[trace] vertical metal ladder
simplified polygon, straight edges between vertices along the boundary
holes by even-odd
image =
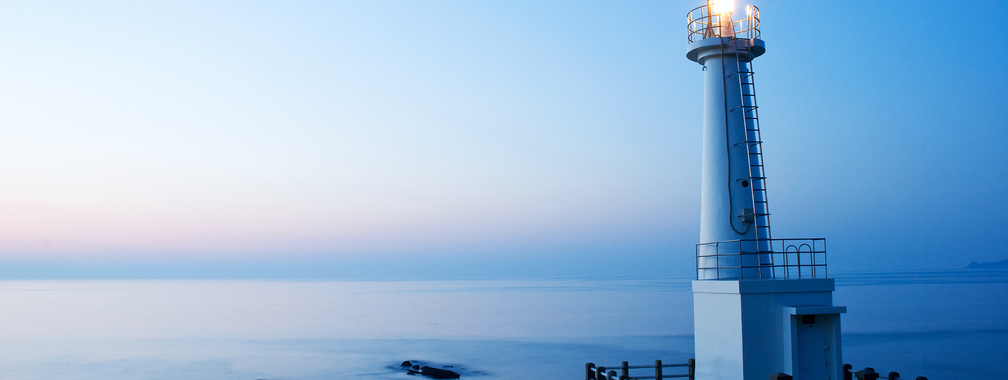
[[[751,68],[751,61],[745,61],[741,59],[744,54],[739,54],[738,65],[736,74],[739,84],[742,101],[740,106],[731,110],[742,109],[746,136],[746,140],[740,144],[746,144],[750,176],[742,179],[749,181],[754,209],[753,220],[756,230],[757,239],[762,240],[766,239],[765,244],[758,244],[760,251],[771,251],[770,215],[767,194],[761,145],[762,143],[759,126],[754,74]],[[741,49],[740,43],[734,45]],[[737,40],[733,36],[731,41]]]

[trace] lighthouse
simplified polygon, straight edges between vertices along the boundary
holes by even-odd
[[[701,191],[700,242],[696,246],[696,279],[693,283],[696,380],[764,380],[775,374],[787,374],[798,380],[839,380],[841,375],[840,316],[847,308],[831,304],[835,281],[827,276],[825,238],[772,238],[770,216],[753,62],[767,51],[760,33],[760,10],[750,5],[739,11],[728,1],[711,1],[687,13],[687,58],[699,64],[704,75]]]

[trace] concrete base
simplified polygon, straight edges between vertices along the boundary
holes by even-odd
[[[774,373],[787,373],[797,380],[841,380],[841,363],[840,314],[846,312],[846,307],[832,306],[833,279],[780,279],[776,280],[699,280],[693,282],[694,302],[696,380],[764,380]]]

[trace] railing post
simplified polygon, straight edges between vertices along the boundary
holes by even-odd
[[[688,379],[690,380],[694,380],[695,376],[695,359],[689,359],[688,362]]]
[[[616,380],[617,373],[615,370],[611,370],[608,373],[608,377],[607,375],[606,380]]]
[[[890,380],[897,380],[900,378],[900,374],[897,372],[896,372],[893,371],[888,373],[887,378]]]
[[[796,257],[797,263],[798,279],[802,278],[801,273],[802,266],[801,261],[801,253],[800,248],[796,248]]]
[[[601,367],[597,367],[596,372],[596,376],[594,380],[606,380],[605,377],[605,367],[599,366]]]
[[[852,368],[853,368],[851,364],[843,364],[842,368],[843,376],[843,380],[852,380]]]
[[[621,377],[629,377],[629,365],[628,361],[624,361],[620,364],[622,364]]]
[[[714,253],[715,261],[715,277],[716,279],[720,279],[720,242],[715,242],[715,255]]]
[[[655,360],[655,376],[656,380],[661,380],[663,376],[662,364],[662,360]]]
[[[593,380],[594,376],[593,374],[593,370],[595,365],[591,362],[587,362],[585,365],[585,380]]]

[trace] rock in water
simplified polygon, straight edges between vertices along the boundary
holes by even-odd
[[[412,367],[413,365],[409,360],[402,362],[401,367]]]
[[[422,366],[421,369],[421,375],[429,377],[435,379],[460,379],[460,374],[453,371],[430,367],[428,366]]]

